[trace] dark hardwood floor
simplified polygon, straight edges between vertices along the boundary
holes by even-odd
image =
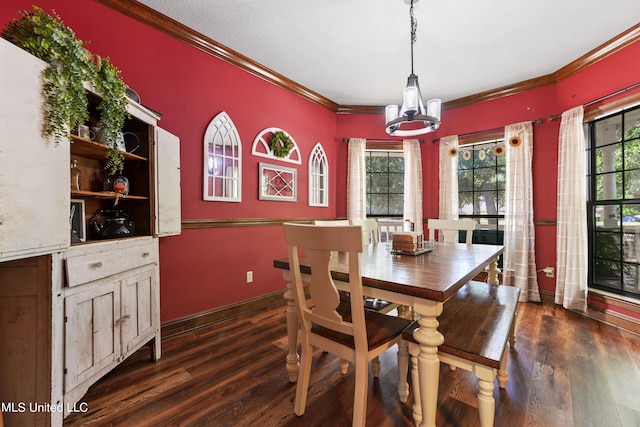
[[[73,414],[65,420],[65,426],[333,426],[350,426],[354,385],[353,369],[345,376],[340,375],[339,362],[332,354],[315,353],[306,413],[300,418],[293,414],[294,384],[289,383],[285,369],[286,337],[284,304],[163,340],[162,359],[156,363],[150,362],[149,349],[143,348],[91,388],[82,401],[88,405],[88,412]],[[495,389],[496,411],[495,426],[540,426],[613,427],[640,426],[640,337],[554,306],[528,303],[521,305],[517,328],[517,344],[509,353],[509,382],[506,390]],[[406,405],[399,402],[396,391],[397,381],[396,347],[381,356],[382,369],[379,379],[370,378],[367,425],[394,427],[413,424],[411,409],[412,395]],[[459,369],[452,373],[445,366],[441,371],[437,423],[439,427],[479,427],[476,399],[477,385],[474,375]]]

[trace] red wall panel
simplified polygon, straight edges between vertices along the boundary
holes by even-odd
[[[544,118],[544,123],[534,126],[534,159],[533,163],[534,185],[534,219],[556,219],[557,146],[558,142],[558,122],[548,122],[548,117],[556,112],[556,95],[554,86],[548,86],[520,94],[446,111],[442,115],[442,125],[436,133],[420,136],[426,141],[422,144],[423,166],[423,214],[425,218],[438,218],[439,182],[439,144],[431,142],[433,138],[457,134],[461,134],[499,127],[514,123]],[[364,115],[338,115],[338,135],[346,134],[350,137],[385,138],[383,120],[382,116]],[[555,226],[552,233],[536,227],[536,260],[541,267],[555,265]],[[539,285],[541,289],[551,292],[555,289],[555,281],[539,274]],[[338,204],[338,215],[346,215],[346,203],[343,211],[343,205]],[[346,160],[338,162],[340,166],[346,168]]]
[[[43,0],[37,3],[49,13],[53,8],[81,39],[90,40],[89,51],[108,57],[122,70],[123,80],[140,94],[143,104],[164,114],[160,125],[181,138],[182,219],[314,217],[346,216],[347,144],[341,141],[343,137],[386,138],[382,115],[338,115],[210,56],[158,31],[91,1]],[[556,215],[557,146],[559,121],[549,122],[548,117],[638,82],[638,71],[633,67],[640,52],[640,41],[557,84],[502,98],[443,112],[443,124],[437,133],[423,136],[424,217],[438,217],[438,144],[431,143],[431,138],[477,131],[542,117],[544,122],[534,127],[534,215],[537,220],[554,220]],[[265,294],[282,288],[284,283],[272,264],[273,256],[286,254],[280,228],[275,226],[185,229],[180,236],[161,239],[161,318],[166,321]],[[224,109],[237,126],[243,145],[243,182],[242,203],[202,202],[202,140],[209,121]],[[250,156],[253,138],[265,127],[281,127],[291,134],[300,147],[304,165],[294,166],[298,171],[298,199],[297,203],[258,201],[257,170],[261,158]],[[307,158],[316,141],[322,143],[330,160],[330,208],[312,208],[307,206]],[[555,226],[536,226],[536,254],[538,269],[555,264]],[[0,26],[17,17],[16,10],[31,10],[32,1],[24,0],[3,0],[0,6]],[[556,283],[540,274],[539,281],[542,290],[553,292]],[[254,284],[244,284],[248,270],[254,271]]]
[[[43,0],[37,4],[48,12],[55,10],[80,39],[89,40],[88,50],[105,57],[109,56],[114,64],[121,69],[124,81],[140,95],[143,104],[163,114],[160,125],[181,138],[182,219],[202,219],[306,217],[334,217],[336,194],[332,191],[330,208],[308,207],[307,172],[308,157],[315,143],[321,142],[327,154],[330,167],[330,183],[336,183],[336,115],[328,110],[234,67],[184,43],[92,1],[79,2]],[[279,273],[272,267],[273,255],[287,255],[279,226],[185,229],[180,236],[160,239],[161,285],[161,320],[166,321],[276,291],[285,285]],[[208,202],[202,201],[203,138],[208,122],[221,111],[226,111],[238,129],[243,144],[243,187],[241,203]],[[260,161],[296,168],[298,172],[298,202],[258,201],[258,165]],[[303,163],[296,165],[250,156],[253,139],[266,127],[279,127],[291,134],[299,147]],[[0,24],[2,28],[22,10],[31,10],[32,1],[4,0],[0,6]],[[245,284],[247,271],[254,271],[254,283]]]

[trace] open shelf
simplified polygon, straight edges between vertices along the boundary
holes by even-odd
[[[71,135],[71,141],[70,150],[72,155],[80,156],[96,160],[105,161],[105,155],[109,147],[101,143],[89,140],[75,135]],[[122,151],[125,161],[141,161],[145,162],[149,159],[129,152]]]
[[[71,197],[91,197],[105,199],[119,199],[142,200],[147,200],[150,198],[146,196],[128,195],[123,195],[119,193],[113,192],[109,192],[101,191],[103,192],[87,191],[79,191],[71,190]]]

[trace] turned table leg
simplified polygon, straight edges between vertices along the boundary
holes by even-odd
[[[415,330],[413,336],[419,345],[418,364],[419,384],[420,398],[422,410],[422,427],[436,427],[435,422],[436,418],[440,362],[438,356],[438,346],[444,342],[444,337],[437,329],[438,325],[437,316],[442,313],[443,303],[439,302],[432,302],[428,303],[426,302],[414,305],[415,310],[420,316],[418,322],[419,328]]]
[[[286,319],[288,343],[288,352],[286,358],[286,369],[288,373],[290,382],[294,383],[296,382],[299,369],[299,356],[297,352],[297,341],[299,325],[298,324],[298,315],[294,297],[293,284],[285,277],[287,281],[287,289],[284,294],[284,298],[287,302],[286,315]]]
[[[397,390],[399,396],[399,400],[403,403],[407,401],[409,392],[408,379],[408,359],[409,355],[408,348],[408,342],[402,340],[398,345],[397,361],[399,378]]]
[[[488,278],[487,282],[491,284],[498,285],[499,283],[498,275],[501,272],[497,265],[498,260],[497,258],[493,260],[492,260],[486,270],[488,274]]]

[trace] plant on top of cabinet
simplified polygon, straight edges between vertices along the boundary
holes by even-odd
[[[84,124],[89,118],[87,93],[84,87],[85,82],[91,83],[101,95],[101,101],[98,107],[100,114],[100,126],[104,141],[108,141],[109,148],[105,168],[111,174],[123,168],[123,156],[117,147],[125,120],[128,116],[127,109],[126,86],[120,77],[120,72],[106,57],[103,61],[99,70],[91,60],[91,53],[84,48],[86,42],[76,39],[74,31],[65,25],[59,16],[53,11],[51,16],[41,8],[34,6],[34,11],[20,11],[22,17],[9,23],[1,33],[2,37],[49,64],[43,73],[44,81],[43,91],[46,100],[43,136],[50,137],[57,143],[63,138],[69,138],[69,129],[77,129],[78,125]]]
[[[125,120],[128,116],[127,111],[127,107],[126,86],[120,77],[120,70],[111,64],[109,58],[102,59],[102,65],[98,73],[100,77],[95,81],[97,88],[102,94],[102,99],[97,108],[100,113],[100,126],[103,139],[110,142],[110,148],[106,154],[107,160],[105,165],[105,169],[109,175],[113,175],[124,169],[123,154],[117,146],[117,141],[123,138],[122,130],[124,126]]]

